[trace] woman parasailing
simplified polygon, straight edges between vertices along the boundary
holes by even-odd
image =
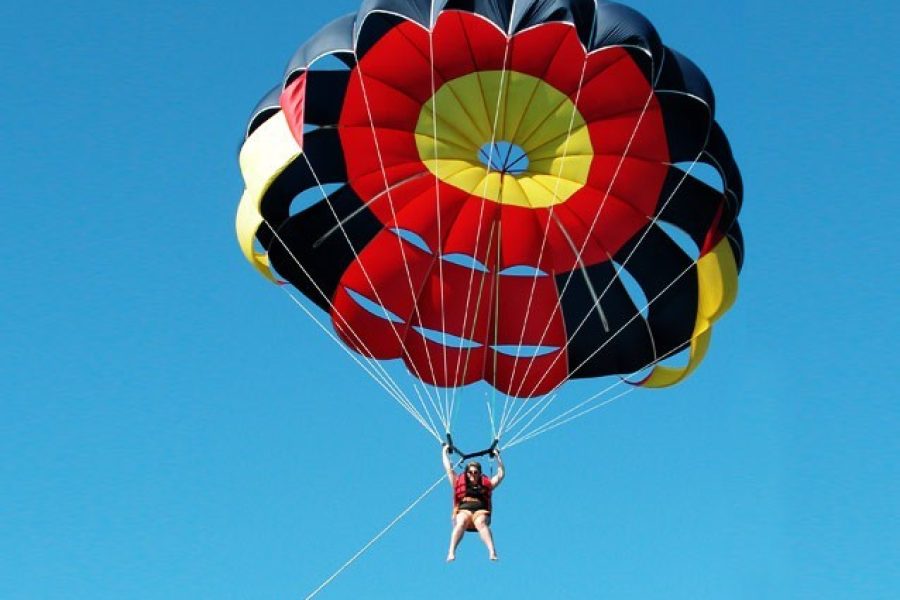
[[[501,483],[505,475],[505,470],[498,449],[492,449],[492,456],[496,459],[498,467],[497,474],[490,478],[483,474],[480,462],[470,460],[462,473],[457,474],[452,465],[450,455],[454,448],[450,443],[443,446],[442,459],[446,474],[453,489],[453,509],[452,518],[453,526],[450,539],[450,545],[447,557],[448,562],[455,560],[455,551],[465,531],[477,531],[488,550],[490,560],[498,560],[493,540],[490,524],[492,505],[492,493]]]

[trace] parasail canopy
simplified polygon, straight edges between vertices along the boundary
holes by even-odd
[[[328,314],[337,336],[356,353],[377,359],[402,359],[415,377],[437,387],[457,387],[483,380],[510,397],[545,395],[570,379],[629,374],[651,368],[639,383],[652,388],[675,384],[694,370],[706,353],[713,324],[734,302],[744,246],[737,219],[742,197],[742,181],[727,140],[716,119],[712,87],[696,65],[664,44],[646,18],[621,4],[575,0],[463,1],[367,0],[359,11],[327,25],[295,53],[281,83],[260,102],[250,119],[239,157],[246,187],[236,216],[239,242],[248,260],[269,280],[286,280]],[[722,182],[715,186],[694,175],[698,162],[711,166]],[[675,367],[657,364],[684,350],[688,361]]]

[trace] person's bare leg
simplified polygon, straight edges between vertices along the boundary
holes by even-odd
[[[486,515],[482,514],[474,517],[474,523],[480,537],[489,551],[489,560],[498,560],[493,540],[491,531],[488,524]]]
[[[451,562],[455,560],[455,552],[462,538],[466,528],[466,524],[469,517],[466,514],[458,513],[455,518],[454,526],[451,532],[450,545],[446,561]]]

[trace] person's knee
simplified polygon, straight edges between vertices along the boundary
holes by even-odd
[[[480,515],[474,518],[474,527],[480,531],[486,530],[489,528],[487,520],[487,517],[483,515]]]

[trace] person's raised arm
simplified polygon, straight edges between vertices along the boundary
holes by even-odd
[[[449,481],[451,485],[455,485],[456,476],[452,465],[450,456],[451,452],[451,448],[448,443],[442,446],[442,462]]]
[[[497,462],[498,469],[496,475],[491,479],[492,487],[495,488],[501,483],[505,476],[505,470],[503,462],[501,458],[499,449],[494,451],[494,457]]]

